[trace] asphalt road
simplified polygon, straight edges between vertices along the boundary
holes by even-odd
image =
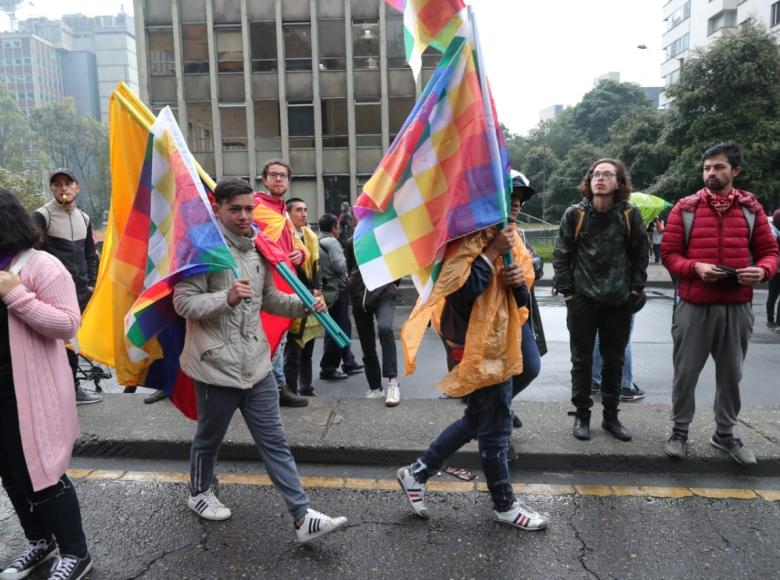
[[[646,495],[601,497],[583,487],[583,494],[528,496],[527,503],[550,514],[553,523],[546,532],[520,532],[491,523],[489,495],[483,492],[430,492],[428,502],[433,514],[430,521],[417,519],[393,484],[391,469],[369,472],[357,468],[302,466],[302,474],[380,479],[380,483],[366,489],[338,489],[310,486],[312,506],[327,513],[349,517],[348,528],[306,545],[298,545],[279,493],[265,485],[219,485],[218,494],[235,514],[226,522],[202,522],[185,507],[186,484],[157,481],[128,481],[112,479],[76,479],[95,570],[92,579],[169,578],[335,578],[342,579],[389,578],[470,579],[519,578],[768,578],[777,576],[780,540],[780,502],[762,499],[662,498]],[[635,474],[529,474],[527,480],[618,485],[649,485]],[[0,494],[0,562],[5,562],[23,547],[20,531],[4,494]],[[183,472],[186,464],[80,459],[74,466],[89,469],[98,467]],[[780,481],[736,479],[705,482],[715,487],[780,487]],[[221,464],[219,473],[261,471],[258,465]],[[672,476],[650,476],[652,485],[690,485]]]
[[[672,361],[671,323],[673,290],[648,290],[648,304],[636,317],[632,341],[635,381],[647,394],[644,400],[650,403],[671,404],[671,390],[673,374]],[[565,308],[560,299],[549,295],[549,288],[541,287],[538,295],[549,352],[542,358],[542,374],[521,394],[520,399],[548,401],[563,401],[570,399],[570,371],[568,334],[565,321]],[[780,336],[765,327],[765,314],[766,290],[757,290],[754,300],[755,327],[744,368],[744,377],[742,383],[742,403],[746,405],[780,404],[780,391],[777,387],[777,375],[780,359]],[[402,398],[436,398],[440,393],[434,386],[446,372],[444,353],[440,340],[433,330],[428,329],[418,357],[418,369],[414,375],[400,378]],[[318,339],[314,350],[315,389],[319,397],[362,397],[368,388],[362,373],[344,380],[331,382],[319,381],[317,374],[319,369],[318,363],[322,352],[322,340]],[[714,394],[714,364],[709,360],[702,374],[697,392],[697,401],[700,405],[711,406]],[[402,323],[408,316],[411,307],[401,305],[396,312],[396,337]],[[359,342],[353,329],[353,351],[358,359],[362,356]],[[113,381],[102,383],[109,392],[120,390]],[[399,368],[403,370],[403,355],[398,341]]]

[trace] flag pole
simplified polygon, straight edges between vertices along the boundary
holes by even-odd
[[[120,82],[118,89],[114,91],[113,95],[130,115],[147,131],[151,131],[152,124],[149,119],[154,117],[152,113],[124,82]],[[303,284],[300,284],[298,278],[284,262],[280,262],[275,268],[308,309],[312,307],[316,299]],[[312,315],[318,320],[339,346],[343,348],[350,343],[350,339],[327,312],[323,313],[312,311]],[[216,185],[214,181],[205,171],[193,157],[194,164],[199,175],[209,188],[213,191]],[[120,90],[126,94],[120,94]]]
[[[508,219],[506,186],[497,135],[496,121],[491,104],[484,61],[482,57],[482,52],[475,14],[471,5],[467,5],[467,10],[475,47],[475,58],[479,75],[480,83],[488,129],[488,141],[493,175],[499,198],[499,206],[504,217],[503,224],[504,228],[508,226]],[[505,266],[512,263],[512,255],[511,251],[503,256]]]

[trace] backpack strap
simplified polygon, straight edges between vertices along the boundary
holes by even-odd
[[[752,237],[754,229],[756,216],[754,212],[753,214],[746,206],[742,205],[740,207],[747,222],[749,230],[749,243],[752,243]]]
[[[624,215],[625,223],[629,239],[632,234],[632,222],[631,218],[632,212],[632,208],[630,205],[625,208],[623,213]]]
[[[575,210],[577,213],[577,220],[575,225],[574,234],[573,238],[576,245],[577,241],[583,227],[584,223],[585,216],[585,212],[583,208],[579,207],[575,208]]]

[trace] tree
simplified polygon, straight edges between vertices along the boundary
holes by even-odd
[[[617,120],[610,129],[610,139],[607,149],[609,156],[621,160],[625,165],[636,190],[646,190],[664,173],[674,157],[674,150],[668,145],[659,142],[665,126],[666,112],[650,109],[638,108]]]
[[[0,167],[13,171],[18,171],[23,169],[31,151],[31,132],[26,118],[8,92],[4,83],[0,83]]]
[[[673,100],[662,141],[674,149],[676,157],[667,171],[652,187],[656,192],[677,198],[692,193],[702,186],[700,171],[701,155],[710,145],[730,140],[740,146],[745,154],[744,173],[737,179],[737,186],[753,191],[768,208],[780,206],[780,174],[777,170],[777,161],[780,157],[780,49],[771,34],[749,22],[738,33],[722,37],[706,52],[700,51],[686,62],[679,82],[669,88],[668,94]]]
[[[558,221],[568,206],[580,200],[582,196],[577,187],[593,162],[605,156],[605,152],[601,147],[588,143],[578,143],[569,152],[550,178],[543,200],[545,216],[548,221]]]
[[[619,118],[631,113],[636,109],[652,109],[652,103],[647,97],[639,85],[631,83],[621,83],[610,80],[602,80],[596,87],[584,95],[583,100],[574,107],[571,120],[572,127],[579,136],[581,141],[585,141],[598,145],[606,145],[609,139],[609,129]]]
[[[42,192],[39,176],[34,171],[13,171],[0,167],[0,187],[6,189],[15,194],[25,208],[31,212],[43,205],[46,201],[46,197]]]

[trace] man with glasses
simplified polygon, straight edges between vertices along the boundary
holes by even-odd
[[[288,163],[279,159],[272,159],[265,164],[262,170],[262,181],[267,191],[254,193],[256,223],[261,226],[265,234],[277,243],[281,249],[287,252],[291,262],[296,268],[302,265],[306,256],[304,251],[296,245],[293,225],[287,218],[287,209],[284,197],[289,188],[293,173]],[[278,385],[281,406],[296,407],[304,407],[308,405],[308,400],[292,391],[286,383],[284,371],[284,354],[287,338],[286,333],[282,337],[272,361],[272,369]],[[264,219],[270,210],[272,219]]]
[[[602,378],[603,428],[618,440],[630,442],[632,435],[617,418],[625,348],[629,337],[632,314],[643,306],[648,262],[648,243],[639,209],[627,203],[631,188],[630,179],[622,163],[613,159],[600,159],[591,166],[578,188],[584,197],[582,201],[568,208],[562,218],[553,256],[555,290],[565,298],[572,364],[572,402],[576,408],[573,436],[582,440],[590,439],[592,356],[596,334],[599,334],[602,359]]]

